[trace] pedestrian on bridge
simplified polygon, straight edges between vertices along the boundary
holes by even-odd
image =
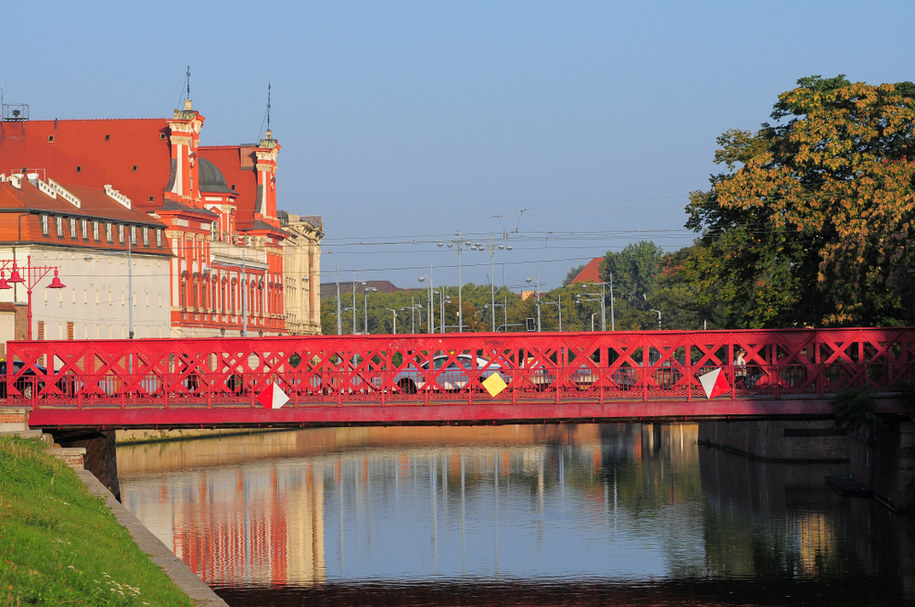
[[[737,353],[734,364],[735,374],[735,387],[742,389],[747,389],[746,380],[747,376],[746,359],[747,351],[741,347]]]

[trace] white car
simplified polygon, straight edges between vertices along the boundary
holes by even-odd
[[[449,363],[450,355],[441,354],[433,357],[431,371],[429,360],[417,366],[411,365],[401,371],[394,377],[393,382],[403,393],[414,394],[428,385],[428,389],[450,391],[463,389],[470,382],[474,367],[474,357],[469,354],[461,354]],[[480,357],[476,357],[476,370],[479,374],[478,378],[480,382],[495,374],[499,374],[507,384],[506,378],[501,371],[500,365]]]

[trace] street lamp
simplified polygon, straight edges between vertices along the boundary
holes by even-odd
[[[601,306],[600,315],[601,313],[602,322],[605,321],[605,300],[597,293],[578,293],[575,297],[575,302],[578,306],[584,302],[593,301],[599,302]],[[594,317],[597,313],[591,315],[592,332],[594,329]],[[590,297],[582,297],[584,296],[592,296]]]
[[[496,246],[494,243],[493,235],[490,235],[489,249],[490,259],[491,298],[491,304],[495,309],[494,288],[494,272],[493,259],[495,250],[512,250],[512,246],[500,244]],[[493,313],[492,322],[492,331],[496,332],[495,320],[495,316]],[[478,243],[475,247],[479,250],[483,250],[485,247]]]
[[[658,317],[658,327],[660,331],[661,329],[661,311],[656,309],[651,309],[650,311],[657,313]]]
[[[45,277],[53,271],[54,276],[51,282],[47,287],[57,289],[66,287],[59,278],[58,266],[31,266],[31,255],[28,255],[25,269],[25,278],[20,274],[16,260],[0,260],[3,264],[0,269],[5,268],[8,263],[12,263],[10,278],[5,281],[0,281],[0,289],[7,289],[12,288],[11,284],[23,283],[27,290],[27,319],[28,327],[27,336],[28,340],[32,341],[32,291]]]
[[[388,308],[383,308],[388,311],[392,312],[393,316],[393,334],[396,335],[397,331],[396,332],[397,324],[397,311],[396,309]]]
[[[558,329],[561,333],[562,329],[562,325],[561,302],[561,291],[557,292],[558,298],[558,302],[543,302],[544,304],[551,305],[557,305],[558,309]],[[538,331],[539,329],[539,309],[538,311]]]
[[[368,292],[374,292],[378,290],[374,287],[364,286],[364,334],[368,336],[368,325],[367,302],[367,296]],[[365,285],[365,283],[362,284]]]
[[[452,303],[450,297],[445,292],[444,284],[440,289],[439,293],[432,292],[433,297],[432,301],[434,307],[434,296],[439,294],[440,301],[439,305],[440,317],[440,332],[445,334],[445,314],[444,307],[446,303],[451,304]],[[434,333],[435,329],[434,324],[429,331]]]
[[[463,332],[462,296],[461,258],[461,251],[464,246],[471,246],[471,242],[462,240],[462,234],[459,229],[456,233],[456,239],[450,241],[436,243],[440,248],[446,244],[450,248],[456,245],[456,248],[458,256],[458,290],[459,300],[458,323],[459,332]]]
[[[541,319],[540,296],[540,278],[539,265],[537,269],[536,282],[535,301],[536,305],[537,315],[537,331],[540,332],[541,330]],[[529,277],[525,279],[526,283],[530,284],[533,278]]]
[[[352,328],[353,334],[356,335],[357,334],[356,323],[356,287],[357,283],[355,277],[355,272],[353,272],[352,293],[352,313],[353,311]],[[360,283],[364,286],[365,282]]]
[[[601,293],[582,293],[576,295],[576,304],[585,301],[599,301],[601,305],[601,327],[602,331],[606,331],[606,303],[605,286],[610,286],[611,314],[611,330],[615,330],[615,322],[613,304],[612,275],[610,282],[586,283],[584,284],[593,284],[601,286]],[[593,296],[590,298],[583,298],[582,295]]]
[[[427,327],[429,333],[434,333],[434,318],[433,295],[433,269],[430,263],[430,271],[428,275],[423,275],[418,277],[418,281],[422,283],[428,278],[429,296],[428,320]]]
[[[485,304],[484,309],[491,308],[493,317],[493,326],[495,323],[495,318],[496,308],[503,307],[504,319],[503,325],[507,325],[507,302],[505,301],[502,303]],[[496,332],[498,328],[494,328],[493,331]],[[504,300],[507,300],[507,297],[504,297]]]

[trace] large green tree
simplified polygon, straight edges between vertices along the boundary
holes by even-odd
[[[741,327],[812,325],[889,324],[910,321],[915,248],[912,243],[915,215],[915,99],[915,85],[908,83],[872,85],[851,82],[840,76],[828,79],[815,76],[799,79],[797,88],[781,94],[768,123],[755,133],[733,130],[719,136],[715,161],[728,170],[712,177],[710,190],[691,193],[687,226],[703,233],[700,245],[683,265],[684,276],[693,284],[704,308],[716,306],[727,325]]]

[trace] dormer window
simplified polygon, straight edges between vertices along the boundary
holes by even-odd
[[[53,143],[54,141],[54,137],[53,135],[49,135],[48,138],[48,143]]]
[[[107,142],[108,141],[110,141],[110,134],[105,134],[104,140]]]
[[[49,220],[47,215],[41,215],[40,219],[41,221],[41,230],[43,236],[49,236]]]

